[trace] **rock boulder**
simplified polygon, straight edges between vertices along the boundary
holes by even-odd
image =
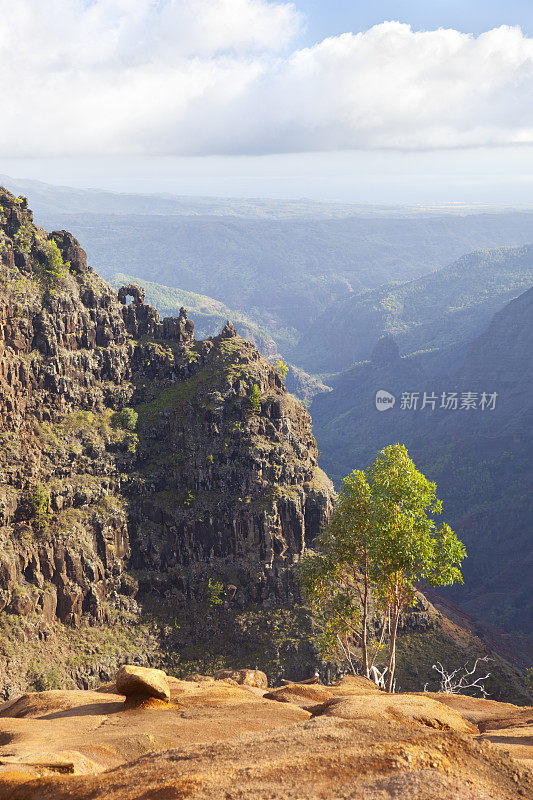
[[[119,670],[117,674],[116,681],[117,692],[124,695],[128,698],[154,698],[166,701],[170,701],[170,690],[166,674],[163,670],[146,668],[129,665],[123,665]]]

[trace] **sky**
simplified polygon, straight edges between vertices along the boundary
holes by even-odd
[[[411,0],[405,2],[318,0],[103,0],[0,0],[0,73],[2,77],[2,102],[0,106],[0,173],[66,185],[128,191],[237,196],[294,197],[361,202],[483,202],[521,204],[533,201],[533,2],[522,0],[471,2]]]
[[[410,24],[414,30],[431,30],[441,27],[455,29],[465,33],[479,34],[502,25],[519,26],[528,35],[533,35],[533,3],[528,0],[451,0],[371,0],[329,0],[302,0],[296,5],[306,16],[307,24],[305,34],[306,44],[313,44],[329,36],[335,36],[347,31],[363,31],[386,20],[395,20]]]

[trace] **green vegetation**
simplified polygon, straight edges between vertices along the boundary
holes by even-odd
[[[396,638],[400,614],[415,603],[417,589],[447,585],[463,579],[459,568],[466,551],[445,522],[437,528],[432,516],[441,512],[442,506],[436,495],[436,486],[417,471],[404,446],[395,445],[384,448],[367,472],[355,471],[344,479],[331,523],[318,537],[317,550],[303,558],[300,573],[301,582],[315,615],[320,633],[319,645],[326,656],[342,654],[352,668],[351,653],[354,646],[361,646],[363,671],[367,677],[380,649],[385,627],[389,628],[389,658],[387,668],[387,690],[393,691],[396,660]],[[381,634],[371,659],[368,652],[369,605],[372,592],[375,602],[375,611],[382,616]]]
[[[121,410],[112,414],[110,422],[113,428],[121,428],[129,431],[133,431],[136,429],[138,418],[138,413],[132,408],[126,407]]]
[[[279,371],[283,380],[285,380],[289,371],[289,367],[288,364],[283,361],[284,360],[280,358],[275,361],[275,365],[276,367]]]
[[[52,460],[65,459],[69,462],[82,461],[87,457],[92,458],[105,456],[106,451],[126,454],[130,457],[136,454],[139,438],[137,433],[125,426],[133,426],[136,420],[136,413],[131,409],[124,409],[120,412],[106,411],[77,411],[67,414],[59,421],[54,423],[48,422],[36,423],[34,429],[39,444],[45,457]],[[90,476],[85,475],[84,480],[89,480]]]
[[[139,426],[156,421],[159,413],[169,409],[176,408],[186,402],[204,385],[208,383],[210,376],[207,370],[201,370],[190,378],[160,391],[154,399],[140,404],[135,408],[138,414]]]
[[[45,489],[41,483],[38,483],[33,490],[29,498],[35,522],[37,528],[41,530],[45,528],[49,522],[52,516],[50,509],[50,493]]]
[[[211,607],[223,604],[226,593],[223,582],[209,578],[207,586],[207,598],[209,606]]]
[[[225,579],[211,579],[215,586],[215,602],[211,603],[207,592],[198,592],[186,602],[177,605],[173,602],[166,605],[159,600],[145,606],[145,614],[165,632],[161,640],[162,663],[170,674],[184,678],[192,673],[211,674],[219,668],[258,668],[266,672],[270,686],[283,677],[301,678],[309,673],[310,665],[316,663],[316,651],[311,639],[311,621],[307,610],[301,606],[265,608],[252,607],[238,608],[231,601],[231,592]],[[168,623],[170,618],[176,622],[171,628]]]
[[[34,240],[34,234],[32,224],[28,219],[24,219],[14,236],[13,240],[16,246],[25,253],[29,253],[32,244]]]
[[[43,668],[36,659],[30,666],[27,674],[28,690],[38,692],[52,690],[63,689],[65,682],[65,677],[62,673],[57,664],[50,665]]]
[[[124,441],[127,453],[131,455],[135,455],[138,446],[139,438],[137,434],[132,432],[128,432],[125,437]]]
[[[189,490],[184,500],[183,499],[183,504],[186,508],[190,508],[194,503],[196,499],[196,498],[193,492]]]
[[[250,387],[248,394],[248,398],[251,404],[253,410],[255,414],[259,414],[261,411],[261,397],[262,397],[259,385],[255,383]]]
[[[41,286],[46,293],[51,293],[68,274],[69,265],[64,262],[56,242],[52,239],[40,242],[41,251],[44,257],[42,259],[36,259],[34,265],[34,272]]]
[[[436,497],[436,486],[417,471],[404,446],[396,445],[385,448],[379,455],[369,471],[368,482],[371,492],[370,518],[376,541],[379,576],[377,582],[377,595],[389,610],[391,618],[387,689],[392,690],[394,678],[396,638],[400,613],[416,601],[416,588],[444,586],[463,581],[459,566],[467,553],[447,523],[437,528],[431,514],[441,514],[442,504]]]
[[[140,657],[158,667],[157,644],[150,622],[126,612],[115,613],[112,609],[109,622],[98,626],[83,626],[78,629],[66,626],[57,621],[46,624],[46,647],[37,632],[43,628],[43,615],[33,614],[24,617],[4,612],[0,616],[0,676],[13,679],[12,669],[15,663],[21,681],[19,691],[41,691],[49,689],[75,689],[79,683],[80,676],[84,676],[90,687],[95,687],[105,680],[113,680],[120,664]]]
[[[127,453],[134,456],[138,448],[139,436],[135,431],[138,421],[138,414],[132,407],[126,407],[119,411],[112,413],[110,417],[110,424],[113,429],[117,429],[125,431],[123,442]]]

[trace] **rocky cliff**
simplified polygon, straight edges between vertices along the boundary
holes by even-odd
[[[241,606],[250,601],[273,605],[293,597],[292,569],[307,539],[312,538],[330,511],[331,483],[317,466],[317,451],[306,409],[286,392],[280,374],[227,324],[220,336],[196,343],[185,309],[178,318],[161,319],[136,286],[125,286],[116,294],[88,267],[85,252],[66,231],[49,234],[34,225],[26,201],[0,189],[0,472],[0,609],[8,614],[78,627],[84,622],[94,625],[109,622],[116,610],[136,610],[136,595],[178,600],[213,591]]]

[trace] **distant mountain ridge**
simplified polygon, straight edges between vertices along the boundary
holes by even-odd
[[[407,281],[428,273],[479,247],[520,246],[530,242],[533,225],[533,214],[489,215],[403,219],[382,218],[314,219],[251,219],[232,216],[92,215],[53,214],[37,218],[45,226],[71,230],[86,246],[91,264],[108,278],[118,272],[215,298],[229,307],[260,318],[262,326],[275,337],[277,328],[293,328],[300,336],[333,303],[354,293],[376,288],[393,280]]]
[[[522,247],[479,251],[464,256],[452,264],[430,274],[406,283],[379,287],[375,290],[351,296],[334,303],[321,315],[289,353],[290,359],[309,371],[322,372],[339,371],[368,358],[378,339],[385,334],[393,334],[403,355],[426,349],[441,348],[474,337],[489,323],[494,313],[527,288],[533,281],[533,244]]]

